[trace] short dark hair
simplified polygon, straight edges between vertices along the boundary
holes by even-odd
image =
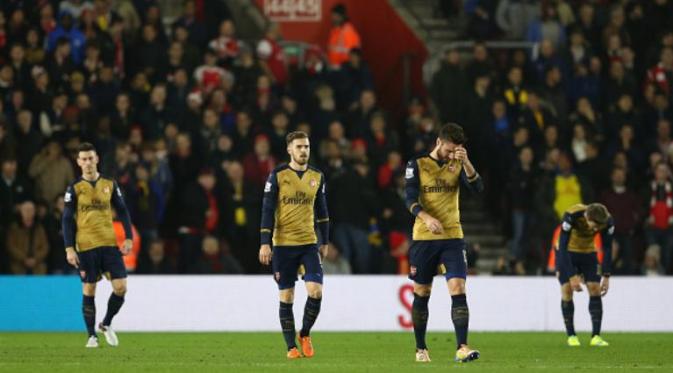
[[[84,142],[80,144],[77,149],[78,154],[81,152],[93,151],[95,152],[96,150],[93,144],[92,144],[88,142]]]
[[[296,139],[308,139],[309,137],[307,133],[302,131],[294,131],[289,133],[288,133],[286,137],[286,141],[287,145],[289,145]]]
[[[601,225],[606,224],[610,216],[608,211],[605,205],[598,203],[593,203],[588,206],[586,212],[587,219]]]
[[[438,134],[438,138],[444,141],[450,141],[455,144],[460,145],[465,144],[467,141],[463,128],[459,125],[455,123],[447,123],[441,127]]]

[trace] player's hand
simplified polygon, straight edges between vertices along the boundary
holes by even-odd
[[[121,250],[122,255],[127,255],[130,253],[133,246],[133,241],[129,239],[126,239],[123,243]]]
[[[272,253],[271,246],[267,244],[263,245],[261,245],[259,252],[259,260],[261,264],[265,265],[269,265],[271,262]]]
[[[434,234],[439,234],[443,233],[443,227],[441,222],[435,218],[428,214],[424,214],[423,220],[428,230]]]
[[[455,148],[454,154],[454,158],[460,161],[464,161],[462,162],[468,161],[468,158],[467,151],[464,147],[460,146],[459,146]]]
[[[323,259],[327,256],[329,249],[329,245],[325,244],[319,246],[319,252],[321,260],[325,260]]]
[[[608,292],[609,288],[609,277],[605,276],[601,278],[602,279],[600,287],[601,292],[601,296],[605,296]]]
[[[76,268],[80,267],[79,266],[79,261],[78,256],[74,249],[75,248],[70,247],[66,249],[66,258],[68,263],[72,266]]]
[[[580,278],[579,276],[575,275],[570,278],[570,286],[573,291],[577,292],[581,292],[582,290]]]

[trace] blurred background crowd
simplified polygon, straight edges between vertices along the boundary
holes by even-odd
[[[477,266],[484,249],[470,244],[468,259],[475,273],[538,274],[553,272],[547,262],[553,234],[565,209],[574,204],[601,201],[616,219],[614,253],[616,274],[670,274],[673,255],[673,184],[670,173],[673,149],[673,0],[611,1],[443,0],[434,3],[445,18],[465,21],[461,36],[474,42],[467,47],[448,46],[427,87],[427,94],[410,98],[404,111],[380,106],[359,33],[341,4],[330,9],[332,28],[325,44],[307,47],[300,60],[286,54],[279,26],[269,23],[262,38],[244,41],[237,36],[237,25],[225,1],[181,0],[179,16],[166,23],[160,2],[149,0],[3,1],[0,5],[0,273],[67,273],[60,222],[65,187],[78,175],[75,150],[80,142],[92,142],[100,153],[100,172],[116,180],[124,192],[136,233],[134,253],[125,259],[128,270],[137,273],[265,273],[257,260],[262,185],[272,168],[287,161],[285,134],[292,130],[304,130],[311,135],[312,162],[324,172],[327,182],[332,248],[324,263],[326,273],[406,273],[412,218],[404,206],[404,165],[407,160],[432,148],[439,124],[451,121],[461,124],[468,134],[468,153],[487,183],[478,205],[497,228],[503,250],[492,269]],[[527,41],[534,47],[495,49],[480,40]]]

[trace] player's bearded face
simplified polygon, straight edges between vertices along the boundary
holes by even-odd
[[[308,139],[295,139],[288,147],[288,152],[291,156],[291,160],[295,162],[300,165],[304,165],[308,163],[309,158],[310,154],[310,144]]]
[[[447,161],[453,158],[454,153],[457,147],[457,145],[450,141],[444,141],[438,138],[437,145],[438,149],[437,154],[440,160]]]

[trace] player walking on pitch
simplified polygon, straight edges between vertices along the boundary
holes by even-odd
[[[410,270],[410,277],[414,282],[414,299],[412,309],[412,317],[416,342],[416,362],[431,362],[425,339],[429,313],[428,303],[431,291],[433,278],[438,272],[444,274],[452,300],[452,310],[451,315],[455,330],[457,345],[455,360],[461,362],[468,362],[479,358],[480,353],[467,345],[469,313],[465,291],[465,281],[467,273],[467,261],[459,210],[459,190],[461,182],[468,190],[479,192],[483,190],[482,180],[470,161],[463,145],[466,141],[463,130],[458,124],[448,123],[440,129],[435,147],[430,153],[410,160],[406,167],[406,203],[408,208],[416,218],[413,228],[413,242],[409,252]]]
[[[614,222],[607,209],[603,204],[594,203],[587,206],[582,204],[574,205],[565,212],[562,223],[556,258],[557,275],[561,286],[562,300],[561,305],[563,317],[568,337],[567,344],[572,347],[580,346],[580,342],[576,335],[574,327],[574,312],[573,293],[582,291],[581,282],[583,276],[590,297],[589,304],[589,311],[592,322],[592,338],[590,342],[590,346],[608,346],[609,344],[601,338],[600,334],[603,312],[602,301],[601,297],[607,294],[609,287],[609,279],[612,263],[612,236],[614,232]],[[598,262],[596,250],[594,243],[594,237],[597,232],[601,233],[603,256],[602,267]]]
[[[83,299],[82,310],[89,337],[85,347],[92,348],[99,347],[95,327],[96,308],[94,300],[97,282],[103,274],[109,274],[114,291],[109,298],[107,312],[104,319],[98,326],[100,331],[104,333],[107,342],[111,347],[119,344],[117,336],[110,326],[113,318],[118,312],[123,304],[127,286],[126,279],[127,275],[120,251],[117,246],[113,223],[113,206],[123,224],[126,239],[121,250],[127,255],[132,246],[132,230],[129,214],[118,186],[113,180],[99,175],[97,168],[99,158],[93,145],[89,143],[82,143],[78,149],[77,163],[81,169],[82,176],[69,185],[64,198],[65,208],[62,219],[62,225],[68,263],[78,268],[83,285]]]
[[[327,253],[328,246],[329,221],[326,201],[324,176],[320,171],[308,165],[310,146],[308,135],[300,131],[288,133],[286,139],[288,152],[290,156],[290,163],[277,167],[270,175],[265,186],[262,211],[260,261],[264,265],[272,264],[273,273],[280,292],[280,307],[279,314],[282,331],[288,349],[287,358],[294,359],[302,357],[295,340],[296,334],[293,311],[294,289],[298,271],[303,275],[308,295],[304,311],[303,326],[298,336],[304,357],[313,357],[314,351],[310,335],[310,331],[318,316],[321,305],[323,274],[321,260]],[[320,233],[320,247],[315,229],[316,224]]]

